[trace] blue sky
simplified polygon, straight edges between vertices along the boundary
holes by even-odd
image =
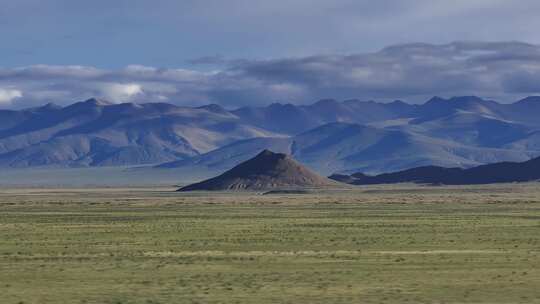
[[[540,0],[456,0],[452,1],[426,0],[340,0],[334,1],[308,0],[284,1],[210,0],[186,1],[98,0],[90,1],[68,0],[0,0],[0,107],[22,107],[47,102],[67,103],[93,95],[120,101],[165,101],[181,104],[198,104],[212,102],[235,106],[283,101],[302,103],[318,98],[405,99],[416,101],[433,94],[446,95],[469,93],[483,94],[493,98],[510,99],[536,92],[536,46],[540,41],[537,30],[540,26]],[[474,61],[478,77],[461,84],[460,77],[436,79],[454,82],[446,85],[435,84],[428,80],[408,81],[403,77],[418,67],[386,73],[375,69],[389,68],[377,61],[390,58],[396,68],[400,58],[406,61],[431,49],[439,60],[421,68],[442,77],[456,58],[448,56],[479,56],[495,52],[508,57],[521,56],[519,64]],[[441,50],[456,41],[468,41],[468,46],[447,53]],[[414,50],[400,46],[418,42],[440,47],[437,51],[425,46]],[[516,44],[512,48],[486,42],[520,41],[531,45]],[[398,46],[397,50],[408,53],[390,55],[381,51],[389,46]],[[498,85],[490,86],[487,73],[479,73],[482,68],[489,69]],[[452,73],[462,73],[469,63],[461,61],[462,70]],[[335,77],[344,79],[343,83],[331,83]],[[377,81],[368,81],[368,76],[377,74]],[[352,58],[357,66],[351,70],[350,65]],[[316,73],[318,77],[308,76],[307,72]],[[346,70],[347,75],[340,74],[338,70]],[[42,78],[33,74],[38,70]]]

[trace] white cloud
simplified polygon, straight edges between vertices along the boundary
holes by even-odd
[[[133,83],[127,84],[110,83],[102,84],[101,90],[105,98],[113,102],[123,102],[128,101],[135,96],[144,93],[141,85]]]
[[[11,104],[14,99],[20,98],[24,95],[23,94],[20,90],[10,89],[4,89],[0,88],[0,105]]]

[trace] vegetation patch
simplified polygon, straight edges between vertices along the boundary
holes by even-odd
[[[540,192],[536,184],[500,186],[495,193],[488,187],[377,187],[312,194],[263,196],[251,193],[186,195],[160,189],[54,190],[0,190],[0,287],[3,303],[324,303],[540,303],[540,224]]]

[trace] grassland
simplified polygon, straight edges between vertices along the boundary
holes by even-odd
[[[540,186],[536,184],[502,186],[433,188],[408,186],[363,188],[359,190],[296,195],[216,194],[179,194],[166,189],[0,189],[0,303],[343,303],[540,303]]]

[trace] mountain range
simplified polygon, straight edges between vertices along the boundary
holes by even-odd
[[[199,168],[209,172],[221,173],[255,156],[263,149],[289,154],[320,174],[363,172],[373,174],[402,170],[422,166],[460,167],[465,168],[502,161],[522,162],[540,155],[540,97],[529,97],[511,104],[503,104],[473,96],[465,96],[446,99],[435,97],[423,104],[409,104],[402,101],[387,103],[351,100],[341,102],[329,99],[319,101],[311,105],[273,104],[263,107],[246,107],[230,110],[214,104],[200,107],[181,107],[166,103],[114,104],[95,99],[79,102],[63,107],[50,104],[41,107],[19,110],[0,110],[0,167],[79,167],[152,165],[159,169],[166,170],[182,167]]]
[[[135,104],[131,103],[113,104],[93,99],[63,107],[52,105],[18,111],[0,111],[0,166],[9,167],[54,166],[118,166],[148,164],[153,164],[188,158],[214,149],[241,139],[269,136],[282,136],[242,122],[240,118],[216,106],[209,106],[196,108],[178,107],[170,104],[158,103]]]

